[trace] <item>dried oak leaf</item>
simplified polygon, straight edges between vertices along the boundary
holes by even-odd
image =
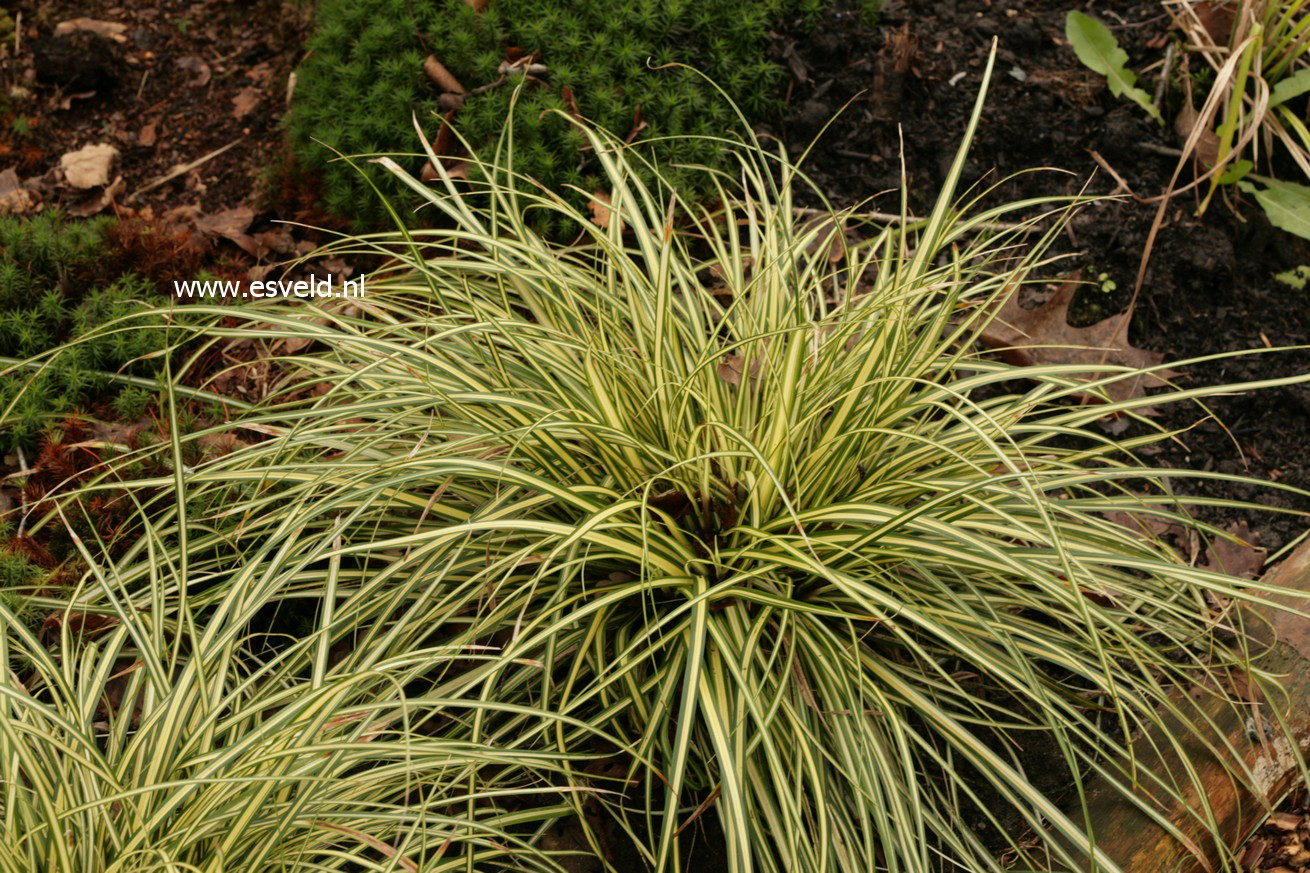
[[[88,636],[119,625],[118,617],[73,610],[66,615],[61,612],[53,612],[47,615],[38,631],[38,638],[48,644],[57,641],[64,632],[74,636]]]
[[[1259,575],[1267,556],[1267,549],[1257,546],[1258,535],[1252,533],[1247,522],[1244,520],[1227,526],[1224,531],[1237,541],[1215,538],[1208,546],[1202,566],[1206,569],[1240,578],[1253,579]]]
[[[1060,286],[1045,304],[1030,310],[1022,309],[1017,291],[1011,294],[980,338],[983,342],[998,351],[1004,359],[1018,366],[1074,364],[1086,365],[1088,379],[1112,375],[1110,371],[1097,371],[1097,365],[1105,365],[1144,368],[1158,366],[1163,360],[1162,354],[1133,347],[1126,336],[1131,312],[1111,317],[1088,327],[1074,327],[1068,324],[1068,310],[1079,284],[1070,282]],[[1147,388],[1164,386],[1175,373],[1166,369],[1152,373],[1120,378],[1104,386],[1105,393],[1115,402],[1145,396]]]
[[[735,387],[741,387],[744,372],[752,384],[758,385],[762,370],[762,360],[757,357],[746,364],[745,359],[742,355],[734,353],[728,356],[718,364],[716,370],[719,377]]]

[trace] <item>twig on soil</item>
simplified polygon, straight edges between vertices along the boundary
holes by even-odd
[[[1143,198],[1139,197],[1131,188],[1124,178],[1110,165],[1108,161],[1095,150],[1088,149],[1089,153],[1093,160],[1115,180],[1117,185],[1116,189],[1113,193],[1117,194],[1121,190],[1125,192],[1139,202],[1143,202]]]
[[[1146,141],[1142,141],[1137,144],[1140,149],[1149,152],[1160,155],[1177,159],[1184,155],[1184,151],[1181,149],[1160,145],[1156,143]]]
[[[856,151],[849,149],[839,148],[834,150],[836,154],[845,157],[872,162],[881,162],[883,159],[881,155]]]
[[[501,64],[502,72],[496,80],[482,85],[466,92],[448,91],[442,93],[439,98],[439,103],[442,109],[448,111],[459,109],[466,100],[479,96],[503,85],[510,80],[510,73],[506,70],[525,70],[525,76],[546,72],[546,64],[531,64],[525,67]]]
[[[176,166],[168,172],[154,179],[135,191],[129,199],[134,200],[138,198],[143,194],[160,186],[203,165],[224,153],[242,141],[245,137],[238,137],[237,139],[207,154],[196,160],[186,164]]]

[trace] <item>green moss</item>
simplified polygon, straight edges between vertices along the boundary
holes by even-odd
[[[16,612],[20,609],[18,590],[31,588],[43,573],[41,569],[26,558],[8,551],[0,551],[0,596],[6,599],[6,605]]]
[[[61,418],[96,401],[118,404],[119,386],[103,374],[121,372],[152,376],[162,364],[157,354],[168,343],[164,324],[132,321],[106,331],[103,326],[160,304],[162,300],[150,283],[131,274],[111,278],[101,277],[87,287],[98,263],[104,260],[108,220],[74,221],[50,211],[29,219],[0,216],[0,356],[18,359],[35,358],[75,339],[81,342],[49,358],[43,369],[17,368],[0,376],[0,449],[33,444],[52,419]],[[140,399],[133,394],[123,401],[129,412]]]
[[[135,421],[143,417],[154,395],[145,389],[135,386],[129,386],[121,391],[115,399],[114,404],[115,412],[119,419],[126,422]]]
[[[425,45],[469,91],[496,83],[508,48],[537,54],[548,71],[521,89],[514,125],[516,168],[554,189],[568,183],[589,190],[599,185],[599,169],[568,121],[547,111],[567,108],[564,88],[570,89],[579,113],[622,136],[631,131],[639,108],[646,138],[692,135],[717,136],[738,126],[731,105],[699,75],[686,68],[651,69],[662,64],[683,63],[707,74],[754,120],[777,113],[786,74],[767,57],[770,28],[783,19],[816,16],[828,0],[628,0],[622,4],[595,0],[497,0],[478,14],[463,0],[323,0],[306,61],[299,70],[296,97],[288,122],[301,162],[322,174],[324,206],[363,225],[384,219],[385,211],[359,173],[315,140],[348,154],[420,152],[412,122],[415,114],[430,140],[439,130],[438,90],[423,73]],[[459,132],[478,148],[494,142],[504,127],[514,89],[512,80],[465,101],[455,120]],[[661,157],[687,163],[717,163],[721,147],[710,141],[682,141],[652,146]],[[411,198],[383,169],[365,163],[364,171],[388,196]],[[684,187],[706,176],[674,172],[674,183]],[[425,160],[417,154],[404,163],[417,176]]]

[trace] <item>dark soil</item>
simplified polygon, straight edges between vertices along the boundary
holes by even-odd
[[[877,30],[861,26],[853,9],[836,8],[817,28],[780,34],[775,50],[795,74],[786,118],[777,132],[797,157],[819,136],[804,168],[838,206],[866,202],[869,209],[899,212],[902,135],[911,209],[921,213],[930,207],[965,131],[994,35],[1000,39],[996,69],[963,183],[1005,181],[992,200],[1116,191],[1116,182],[1091,156],[1098,153],[1140,198],[1151,198],[1167,189],[1180,144],[1172,128],[1157,127],[1137,106],[1112,97],[1101,78],[1084,69],[1063,39],[1068,9],[1081,8],[1106,20],[1139,72],[1162,58],[1169,24],[1157,0],[1129,0],[1109,5],[1063,0],[889,0]],[[1310,244],[1271,228],[1256,205],[1239,201],[1234,212],[1217,199],[1202,219],[1194,217],[1196,201],[1189,192],[1172,202],[1154,248],[1132,323],[1132,342],[1175,361],[1232,351],[1310,344],[1310,294],[1275,281],[1275,274],[1310,262]],[[1210,400],[1217,422],[1194,404],[1165,406],[1157,420],[1171,429],[1197,425],[1179,439],[1152,449],[1146,460],[1161,466],[1221,471],[1304,489],[1310,488],[1310,386],[1302,385]],[[1127,308],[1157,206],[1127,199],[1090,206],[1075,217],[1054,252],[1071,257],[1057,268],[1065,276],[1113,281],[1117,290],[1103,293],[1099,280],[1082,292],[1074,308],[1091,322]],[[1184,369],[1183,385],[1191,386],[1274,379],[1310,370],[1310,351],[1300,350],[1234,358]],[[1208,510],[1201,517],[1222,527],[1246,517],[1262,545],[1274,551],[1307,530],[1306,520],[1295,515]],[[1176,488],[1310,512],[1310,499],[1274,490],[1176,481]],[[1179,88],[1168,90],[1164,114],[1171,119],[1184,99]],[[1036,166],[1064,170],[1011,177]],[[1143,88],[1155,90],[1155,78],[1144,71]]]
[[[134,210],[149,207],[155,214],[190,205],[207,214],[234,207],[265,191],[284,162],[280,120],[285,111],[289,74],[299,61],[312,16],[311,4],[284,3],[280,0],[158,0],[22,0],[8,8],[18,23],[18,51],[8,44],[0,64],[9,90],[0,104],[0,167],[14,166],[23,180],[48,174],[63,154],[93,143],[107,143],[118,148],[124,186],[117,203]],[[56,25],[82,17],[124,26],[114,37],[83,30],[56,36]],[[230,144],[226,151],[172,181],[136,196],[147,183]],[[82,193],[57,186],[52,178],[46,204],[73,205]]]

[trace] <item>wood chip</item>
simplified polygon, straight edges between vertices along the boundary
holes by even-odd
[[[1302,822],[1302,817],[1291,813],[1283,812],[1275,812],[1269,818],[1267,823],[1283,831],[1294,831]]]
[[[1246,848],[1239,860],[1241,868],[1249,873],[1257,870],[1269,846],[1269,841],[1265,839],[1254,839]]]

